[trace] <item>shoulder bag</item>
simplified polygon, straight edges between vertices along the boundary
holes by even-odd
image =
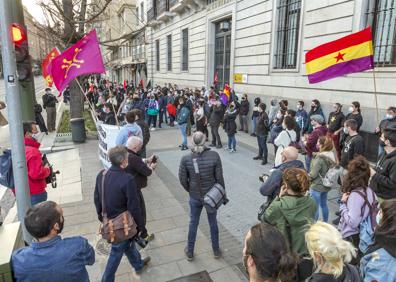
[[[108,170],[104,170],[102,174],[101,189],[102,213],[102,223],[100,227],[100,233],[103,239],[107,240],[108,243],[118,243],[124,241],[133,237],[137,234],[137,226],[132,216],[128,210],[125,211],[114,218],[110,219],[107,217],[105,199],[105,189],[104,184],[105,176]]]

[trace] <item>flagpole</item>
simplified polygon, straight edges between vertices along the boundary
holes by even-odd
[[[115,115],[116,123],[118,127],[120,127],[119,124],[119,122],[116,111],[115,110],[114,104],[111,102],[112,108]]]
[[[79,87],[82,93],[84,98],[86,98],[85,92],[84,92],[82,87],[80,83],[76,77],[75,80]],[[89,106],[91,109],[91,111],[94,111],[94,108],[89,100],[90,99],[87,99]],[[93,115],[96,123],[97,122],[98,122],[96,114],[95,113]]]
[[[376,114],[376,123],[378,126],[379,122],[379,113],[378,102],[377,91],[376,78],[375,73],[375,69],[374,67],[372,71],[373,75],[374,89],[375,100]]]

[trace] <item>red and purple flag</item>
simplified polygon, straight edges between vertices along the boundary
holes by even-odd
[[[63,91],[73,79],[81,75],[97,73],[104,73],[105,71],[102,56],[100,50],[98,41],[95,30],[93,30],[87,34],[75,44],[71,46],[53,60],[51,66],[51,72],[55,85],[59,91]]]
[[[305,58],[307,76],[308,74],[309,83],[315,83],[341,76],[352,73],[360,72],[374,68],[373,58],[372,35],[371,28],[369,27],[361,31],[344,37],[339,39],[319,46],[307,52]]]

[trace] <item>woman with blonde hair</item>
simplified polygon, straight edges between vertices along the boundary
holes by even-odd
[[[311,181],[310,192],[311,196],[315,201],[318,207],[315,216],[315,220],[319,220],[319,210],[323,211],[322,212],[322,217],[324,222],[328,222],[329,212],[327,200],[328,193],[332,187],[326,187],[323,183],[323,179],[331,167],[335,165],[336,159],[335,155],[333,151],[333,143],[331,138],[326,136],[320,136],[317,142],[317,146],[320,152],[313,153],[313,157],[310,170],[309,175]]]
[[[356,254],[356,250],[350,242],[343,240],[341,233],[333,226],[324,222],[317,222],[311,226],[305,234],[305,238],[309,254],[310,254],[313,260],[316,270],[312,275],[308,281],[345,282],[353,282],[362,281],[357,268],[349,263]]]

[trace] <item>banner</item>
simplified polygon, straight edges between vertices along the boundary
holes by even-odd
[[[98,123],[96,125],[98,133],[99,147],[98,154],[104,168],[107,169],[111,166],[111,164],[108,157],[108,151],[112,148],[116,146],[116,138],[120,130],[120,127],[113,125],[109,125]]]

